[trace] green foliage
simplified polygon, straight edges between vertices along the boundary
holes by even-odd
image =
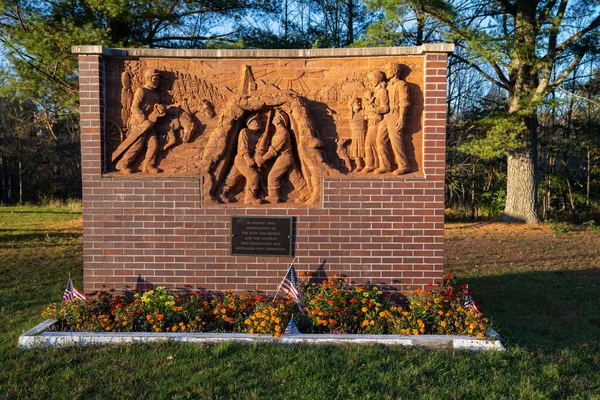
[[[557,224],[552,223],[551,225],[550,223],[550,227],[552,231],[559,234],[572,232],[571,231],[571,228],[569,224],[563,224],[565,223]]]
[[[600,233],[600,226],[596,224],[595,220],[591,220],[584,222],[582,225],[586,227],[586,231],[594,233]]]
[[[504,114],[493,114],[483,118],[477,125],[478,131],[484,132],[485,136],[474,138],[459,147],[459,151],[461,151],[484,160],[491,160],[505,156],[509,152],[524,148],[526,144],[523,139],[523,135],[527,130],[525,123],[522,119],[512,116]]]

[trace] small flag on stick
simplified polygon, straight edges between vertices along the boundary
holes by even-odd
[[[304,299],[301,291],[299,285],[299,281],[294,267],[292,263],[288,271],[279,287],[279,290],[285,293],[289,294],[295,299],[301,311],[304,309]]]
[[[464,306],[465,309],[472,309],[478,314],[482,314],[482,310],[480,308],[476,303],[471,296],[469,292],[468,285],[466,288],[466,292]]]
[[[285,329],[284,333],[282,334],[287,335],[300,335],[301,333],[298,328],[292,316],[291,318]]]
[[[69,275],[69,276],[66,289],[65,290],[63,296],[63,301],[66,301],[83,300],[87,297],[76,288],[74,287],[70,274]]]

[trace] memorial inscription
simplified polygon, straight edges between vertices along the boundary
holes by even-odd
[[[233,216],[231,222],[231,255],[250,255],[273,256],[292,256],[292,231],[293,221],[292,217],[239,217]]]

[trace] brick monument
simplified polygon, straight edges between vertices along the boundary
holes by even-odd
[[[358,283],[375,284],[402,291],[423,286],[443,276],[443,246],[447,55],[454,47],[446,43],[413,47],[310,50],[197,50],[111,49],[100,46],[75,46],[72,51],[79,55],[84,237],[84,280],[86,290],[134,287],[142,282],[176,289],[258,291],[274,294],[292,260],[297,270],[311,272],[323,277],[343,274]]]

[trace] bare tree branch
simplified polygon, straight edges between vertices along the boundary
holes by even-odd
[[[556,49],[556,56],[562,53],[566,50],[585,35],[600,26],[600,14],[585,28],[570,37],[561,43]]]
[[[499,86],[505,89],[508,89],[508,85],[494,78],[490,75],[486,73],[483,69],[474,63],[456,54],[452,54],[452,57],[456,58],[462,62],[467,64],[478,72],[485,78],[494,84]]]

